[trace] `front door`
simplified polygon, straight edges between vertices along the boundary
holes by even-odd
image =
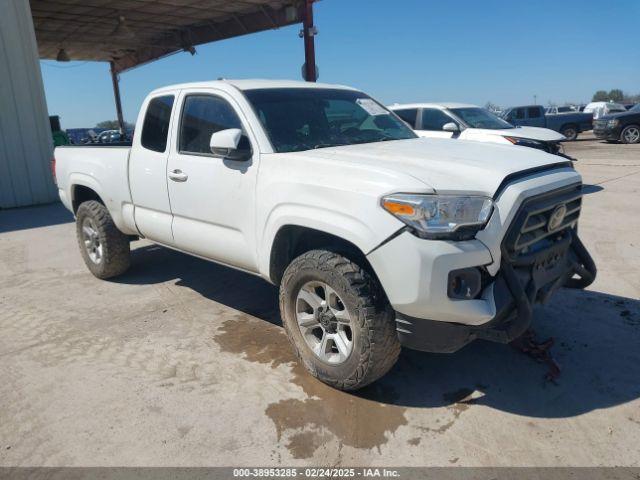
[[[423,108],[416,132],[420,137],[439,138],[450,138],[453,136],[453,132],[444,131],[442,128],[445,124],[455,122],[452,118],[440,109],[432,108]]]
[[[236,161],[213,156],[210,149],[210,139],[213,132],[233,128],[241,128],[245,133],[249,131],[232,98],[223,92],[215,90],[183,90],[180,97],[181,112],[174,144],[170,154],[167,169],[169,194],[173,219],[172,227],[175,245],[182,250],[246,270],[257,272],[255,244],[254,202],[258,154],[245,161]],[[250,146],[251,140],[246,135],[241,141]]]

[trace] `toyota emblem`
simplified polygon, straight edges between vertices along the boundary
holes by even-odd
[[[548,223],[547,228],[550,233],[556,230],[562,225],[566,215],[567,210],[566,205],[562,204],[556,207],[551,214]]]

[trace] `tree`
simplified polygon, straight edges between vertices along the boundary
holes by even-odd
[[[624,94],[622,90],[618,89],[612,89],[609,93],[608,97],[610,101],[617,102],[622,102],[624,97]]]
[[[596,102],[599,101],[607,101],[608,99],[608,94],[606,91],[602,90],[598,90],[592,97],[592,101]]]
[[[593,96],[592,101],[602,101],[621,102],[624,100],[625,96],[621,89],[613,89],[608,92],[602,90],[598,90]]]
[[[117,121],[118,120],[108,120],[106,121],[102,121],[97,123],[95,128],[100,128],[112,130],[116,130],[119,129],[119,125]],[[124,125],[126,130],[130,130],[133,129],[133,125],[127,122],[126,121]]]

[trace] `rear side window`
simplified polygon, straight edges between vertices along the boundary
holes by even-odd
[[[452,123],[454,121],[449,116],[439,109],[434,109],[426,108],[422,110],[422,130],[441,131],[443,126],[448,123]]]
[[[398,115],[401,119],[408,123],[411,128],[414,128],[416,125],[417,113],[417,109],[403,109],[401,110],[394,110],[394,113]]]
[[[158,152],[164,152],[166,149],[169,126],[174,99],[173,95],[169,95],[154,98],[149,102],[143,125],[141,141],[142,146],[147,149]]]
[[[235,111],[227,101],[219,97],[208,95],[189,95],[184,102],[180,129],[179,152],[211,155],[210,144],[211,135],[218,131],[235,128],[242,129],[242,124]]]
[[[541,109],[537,107],[529,107],[528,110],[528,117],[531,118],[537,118],[541,117]]]

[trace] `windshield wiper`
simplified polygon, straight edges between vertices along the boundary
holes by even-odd
[[[315,145],[314,145],[313,149],[324,148],[339,146],[342,146],[346,144],[340,143],[320,143]]]

